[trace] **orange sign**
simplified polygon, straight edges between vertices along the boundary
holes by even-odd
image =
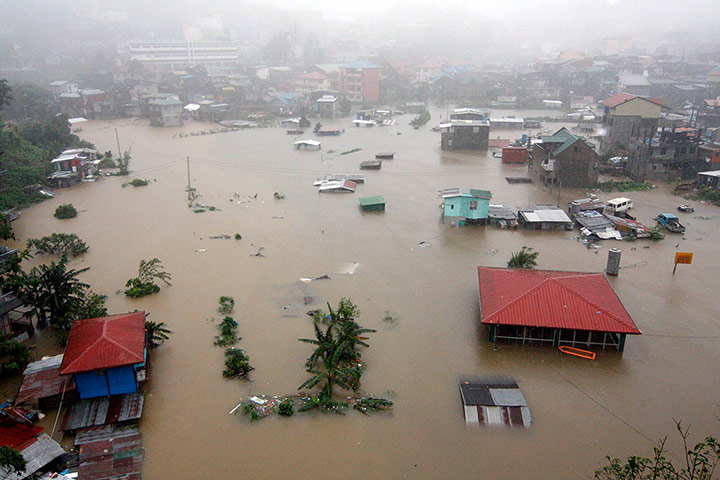
[[[677,264],[692,264],[693,254],[692,252],[676,252],[675,255],[675,259],[674,263]]]

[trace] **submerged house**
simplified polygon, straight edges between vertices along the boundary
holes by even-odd
[[[62,447],[46,433],[43,433],[43,428],[23,422],[21,423],[0,413],[0,447],[8,447],[19,451],[26,463],[25,469],[18,473],[8,467],[0,467],[0,477],[4,480],[21,480],[29,477],[66,453]]]
[[[548,185],[558,185],[562,187],[578,187],[582,188],[594,186],[597,182],[599,173],[598,168],[600,158],[594,150],[594,145],[588,142],[583,138],[575,135],[564,127],[550,136],[544,136],[533,144],[533,149],[528,167],[530,173],[536,180]]]
[[[71,329],[60,369],[60,375],[72,375],[80,399],[99,397],[137,392],[140,384],[146,380],[146,365],[147,353],[145,331],[145,313],[141,311],[98,318],[79,320],[74,323]]]
[[[439,191],[439,196],[443,197],[443,223],[457,224],[463,226],[468,223],[486,223],[488,217],[489,203],[492,196],[491,191],[471,189],[452,188]]]
[[[594,273],[478,267],[479,295],[482,324],[489,326],[489,341],[494,342],[502,340],[525,344],[547,344],[557,347],[563,345],[592,349],[612,348],[623,351],[627,335],[641,334],[604,275],[600,273]]]
[[[488,148],[488,142],[490,125],[488,121],[484,119],[460,119],[452,118],[449,122],[440,124],[441,138],[441,150],[484,150]]]
[[[69,186],[77,182],[94,171],[97,163],[97,151],[89,148],[78,148],[63,151],[59,156],[51,160],[53,171],[47,178],[49,185],[60,187]]]

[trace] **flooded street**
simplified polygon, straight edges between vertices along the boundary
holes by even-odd
[[[132,174],[56,191],[56,198],[25,210],[14,226],[20,247],[27,239],[57,232],[77,233],[91,248],[71,266],[92,268],[79,278],[107,296],[111,314],[140,309],[175,332],[154,355],[141,426],[146,446],[145,479],[200,478],[286,479],[291,478],[397,479],[480,478],[590,478],[607,456],[650,455],[653,442],[666,435],[672,456],[683,454],[673,419],[692,425],[691,441],[720,433],[720,385],[717,381],[720,331],[718,281],[720,208],[694,202],[695,214],[680,214],[687,234],[667,234],[665,241],[603,242],[598,252],[574,240],[579,231],[509,231],[490,226],[453,227],[441,224],[439,188],[468,187],[491,190],[494,202],[514,207],[540,203],[566,203],[587,193],[581,190],[551,190],[532,184],[507,184],[505,176],[526,176],[527,165],[504,165],[489,152],[475,154],[440,151],[440,134],[429,131],[444,108],[420,131],[408,127],[408,114],[391,127],[355,128],[348,119],[321,120],[324,126],[346,129],[340,137],[321,137],[322,151],[294,151],[292,140],[315,138],[309,130],[299,139],[274,128],[180,137],[176,134],[211,130],[215,125],[191,122],[181,127],[163,129],[128,120],[85,123],[80,135],[102,151],[117,151],[115,127],[123,150],[130,149]],[[524,244],[540,252],[537,268],[602,272],[609,247],[622,249],[621,274],[609,280],[643,335],[628,338],[624,354],[600,353],[594,362],[562,355],[556,349],[499,344],[496,352],[479,322],[477,265],[502,267]],[[342,416],[316,414],[251,422],[227,413],[248,394],[292,394],[307,377],[303,365],[312,348],[296,339],[312,336],[312,322],[305,312],[330,302],[334,307],[342,297],[350,297],[360,310],[359,324],[379,330],[370,337],[362,389],[382,397],[396,391],[394,413],[364,416],[353,410]],[[534,423],[529,429],[465,428],[457,375],[514,375],[528,402]],[[255,368],[251,382],[223,380],[223,349],[212,345],[217,329],[217,298],[233,295],[241,342]],[[329,173],[357,173],[359,163],[385,150],[396,154],[377,171],[363,171],[367,179],[354,194],[319,194],[311,182]],[[132,300],[121,293],[126,280],[136,275],[139,261],[158,257],[172,277],[172,285],[153,296]],[[604,200],[623,195],[633,198],[636,218],[651,227],[658,212],[673,212],[682,201],[662,185],[654,191],[599,195]],[[219,209],[197,214],[187,206],[187,155],[199,202]],[[360,211],[358,197],[383,195],[388,203],[384,213]],[[72,203],[81,213],[73,220],[57,220],[51,214],[62,203]],[[695,252],[694,262],[672,274],[674,251]],[[490,138],[517,138],[523,132],[491,130]],[[121,187],[133,178],[152,180],[147,188]],[[346,262],[360,263],[354,275],[339,273]],[[332,279],[303,283],[298,279],[328,274]],[[391,325],[382,320],[388,310],[400,320]],[[240,233],[243,240],[209,238]],[[303,296],[316,297],[316,304],[303,305]],[[555,131],[561,124],[544,123],[546,130]],[[251,256],[264,246],[265,257]]]

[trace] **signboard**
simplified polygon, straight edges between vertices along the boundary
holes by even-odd
[[[677,264],[692,264],[693,254],[692,252],[676,252],[675,254],[675,258],[674,263]]]

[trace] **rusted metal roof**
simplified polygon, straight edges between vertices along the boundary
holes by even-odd
[[[513,426],[529,426],[532,421],[527,403],[515,380],[509,376],[476,377],[472,376],[461,376],[458,381],[464,406],[465,419],[467,425],[478,424],[505,424]]]
[[[71,329],[60,371],[64,375],[127,365],[140,364],[144,362],[145,336],[145,312],[141,311],[99,318],[79,320],[74,323]]]
[[[491,148],[501,148],[508,147],[510,143],[510,140],[506,139],[489,139],[488,142],[488,147]]]
[[[478,267],[479,289],[483,324],[509,325],[635,334],[642,333],[635,324],[605,277],[602,273],[591,273]]]
[[[142,476],[142,470],[144,458],[144,452],[142,436],[137,426],[127,426],[107,425],[107,426],[84,429],[76,434],[75,444],[80,445],[79,452],[80,465],[79,470],[79,478],[86,480],[103,480],[107,479],[120,480],[140,480]]]
[[[76,389],[72,377],[60,376],[60,366],[63,358],[63,354],[30,363],[23,373],[24,377],[14,403],[19,404],[27,402],[31,402],[52,396],[62,394],[64,388],[66,392]]]
[[[134,393],[82,400],[74,404],[65,412],[60,426],[61,430],[71,430],[120,422],[138,420],[142,415],[144,399],[144,394],[140,392]]]

